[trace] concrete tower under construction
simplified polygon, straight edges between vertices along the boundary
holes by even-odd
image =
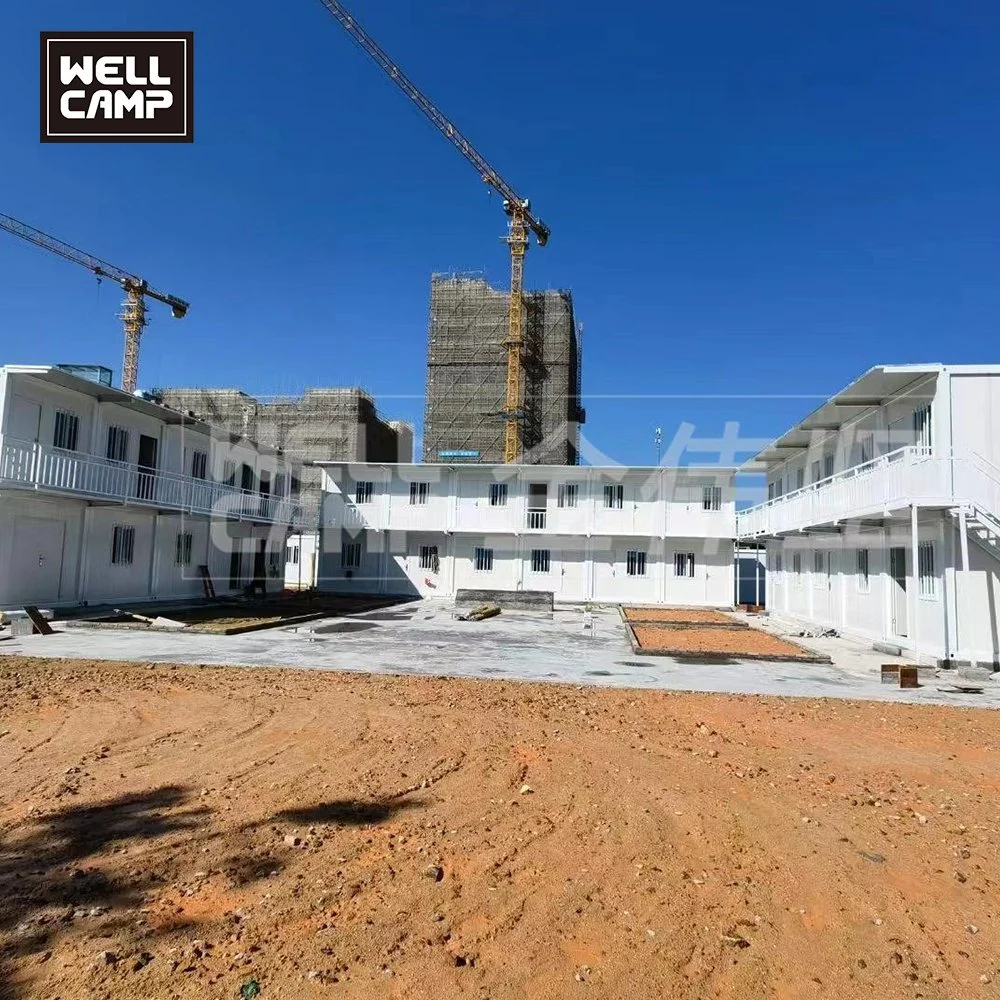
[[[432,277],[428,346],[428,371],[422,458],[428,462],[503,462],[509,294],[493,288],[480,276],[437,274]],[[576,465],[579,460],[579,425],[585,420],[581,402],[581,342],[575,322],[571,294],[567,291],[526,291],[521,462],[529,464]]]

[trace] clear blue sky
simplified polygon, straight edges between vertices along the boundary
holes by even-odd
[[[1000,137],[1000,6],[993,0],[872,0],[598,4],[588,1],[353,0],[359,20],[532,203],[554,232],[549,247],[528,254],[528,285],[572,288],[584,333],[586,435],[606,456],[627,463],[652,463],[654,426],[669,440],[682,420],[710,439],[734,419],[748,438],[770,438],[867,367],[880,361],[996,361],[1000,289]],[[157,304],[143,346],[141,384],[235,385],[256,393],[288,393],[312,385],[361,384],[375,394],[385,415],[419,422],[422,414],[429,278],[432,271],[484,269],[494,283],[508,282],[503,215],[467,163],[410,107],[316,0],[72,0],[3,5],[0,122],[0,209],[136,272],[193,303],[188,318],[177,323]],[[192,145],[41,145],[38,140],[38,31],[45,29],[192,29],[196,45],[196,142]],[[6,362],[97,362],[120,368],[119,291],[82,270],[0,233],[0,341]]]

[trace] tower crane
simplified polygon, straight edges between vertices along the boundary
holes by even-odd
[[[339,0],[319,0],[357,43],[439,130],[478,171],[482,181],[502,197],[504,210],[509,217],[507,241],[510,250],[511,270],[508,329],[505,410],[504,459],[506,463],[517,462],[521,455],[522,386],[524,339],[523,279],[525,254],[529,244],[529,233],[533,233],[539,246],[545,246],[551,230],[532,213],[529,200],[520,198],[512,187],[459,130],[412,82],[360,25]]]
[[[95,257],[9,216],[0,214],[0,228],[31,243],[87,268],[100,279],[108,278],[118,283],[124,289],[126,297],[119,317],[123,322],[125,342],[121,382],[121,389],[130,393],[135,391],[138,374],[140,339],[147,321],[145,297],[152,298],[169,306],[175,318],[184,318],[190,305],[178,297],[158,291],[150,286],[147,281],[99,258]]]

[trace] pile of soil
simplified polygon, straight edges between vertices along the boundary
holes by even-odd
[[[683,608],[663,608],[623,607],[622,612],[627,622],[704,623],[741,627],[742,623],[723,612],[709,609]]]
[[[665,693],[511,683],[231,668],[192,668],[0,658],[0,997],[72,1000],[271,998],[563,998],[567,997],[912,998],[954,1000],[990,995],[1000,981],[1000,816],[996,712],[933,707]]]
[[[755,628],[725,629],[712,627],[708,628],[672,627],[634,625],[633,630],[640,648],[643,652],[654,652],[670,655],[711,654],[755,658],[794,659],[808,661],[827,659],[796,644]]]

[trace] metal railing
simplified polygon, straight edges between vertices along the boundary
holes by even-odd
[[[5,439],[0,450],[0,482],[13,486],[113,500],[123,503],[269,523],[301,525],[305,512],[296,500],[253,492],[229,485],[41,445]]]
[[[990,473],[987,461],[976,455],[938,455],[921,446],[907,446],[837,473],[824,479],[758,505],[737,512],[737,537],[744,538],[798,530],[806,527],[846,520],[914,503],[943,504],[980,503],[984,510],[1000,512],[1000,473]]]
[[[528,509],[527,514],[527,528],[530,530],[543,530],[546,526],[546,509]]]

